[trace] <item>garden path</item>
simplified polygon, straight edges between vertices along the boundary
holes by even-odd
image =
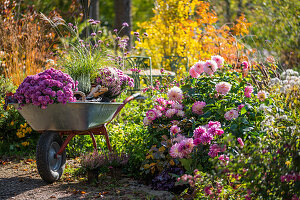
[[[77,177],[69,174],[71,167],[76,166],[75,160],[68,160],[66,166],[66,171],[61,180],[52,184],[46,184],[40,177],[37,172],[35,161],[31,159],[28,159],[16,161],[10,161],[8,160],[4,161],[0,159],[0,199],[38,199],[42,200],[47,199],[61,199],[65,200],[82,199],[126,199],[130,200],[135,199],[158,199],[156,200],[172,199],[174,196],[168,192],[162,191],[154,191],[148,186],[143,185],[132,179],[124,177],[117,181],[111,179],[107,176],[101,180],[98,185],[87,185],[83,178]]]

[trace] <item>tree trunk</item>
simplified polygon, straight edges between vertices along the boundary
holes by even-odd
[[[225,16],[227,23],[230,23],[231,22],[231,18],[230,5],[231,4],[230,0],[225,0],[226,6],[226,18]]]
[[[242,0],[239,0],[238,3],[238,8],[237,17],[240,17],[242,14],[243,8],[243,4]]]
[[[131,44],[132,40],[131,35],[131,27],[132,23],[131,16],[131,0],[114,0],[115,16],[115,28],[119,30],[121,29],[123,23],[126,22],[129,26],[124,28],[120,33],[120,36],[128,36],[129,40],[127,49],[130,50],[131,48]]]
[[[91,19],[98,20],[99,18],[99,0],[82,0],[80,1],[82,5],[84,10],[84,14],[83,21],[88,21],[86,20]],[[87,26],[82,32],[82,34],[83,36],[88,37],[90,33],[89,28],[89,26]]]

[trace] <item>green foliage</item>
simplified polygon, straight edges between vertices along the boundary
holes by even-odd
[[[0,88],[1,92],[0,97],[0,155],[14,155],[18,154],[20,155],[33,154],[35,149],[35,145],[36,145],[39,134],[33,131],[27,124],[24,119],[19,113],[13,106],[8,106],[7,110],[4,110],[3,107],[5,102],[4,99],[6,93],[15,91],[15,87],[9,79],[5,79],[2,75],[1,77],[0,82]]]

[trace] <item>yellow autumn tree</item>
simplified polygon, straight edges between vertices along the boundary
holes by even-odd
[[[208,59],[213,55],[222,55],[228,63],[235,61],[244,55],[240,52],[245,48],[243,44],[239,43],[238,38],[248,33],[248,28],[250,25],[242,15],[232,26],[225,25],[219,28],[216,23],[218,19],[214,11],[211,10],[209,3],[197,0],[156,0],[154,11],[155,16],[148,21],[138,24],[139,30],[141,32],[147,32],[148,36],[139,43],[137,44],[137,48],[144,51],[147,55],[152,56],[153,64],[159,67],[163,56],[177,56],[188,57],[191,64],[199,60],[204,60]]]

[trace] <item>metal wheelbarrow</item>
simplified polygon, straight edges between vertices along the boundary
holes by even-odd
[[[89,135],[91,136],[94,148],[97,149],[97,145],[94,135],[104,135],[109,151],[112,151],[106,126],[114,119],[126,104],[140,95],[141,94],[135,94],[123,100],[123,103],[109,102],[75,102],[63,104],[50,104],[46,109],[42,109],[37,106],[30,104],[25,104],[19,112],[33,129],[41,133],[36,150],[36,161],[38,172],[43,180],[48,183],[52,183],[60,179],[64,171],[66,160],[66,147],[71,140],[76,135]],[[8,103],[14,105],[15,109],[19,107],[19,104],[13,103]],[[64,142],[62,139],[62,135],[68,135]]]

